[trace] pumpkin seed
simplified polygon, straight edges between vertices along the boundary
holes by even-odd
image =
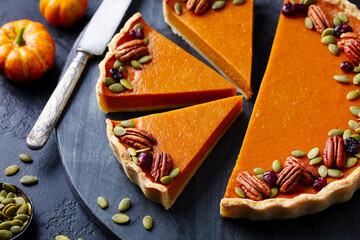
[[[125,128],[131,128],[135,127],[135,124],[130,120],[124,120],[126,121],[121,121],[121,126]]]
[[[129,222],[129,217],[127,215],[123,214],[115,214],[112,218],[113,221],[118,224],[124,224],[128,222]]]
[[[356,129],[355,130],[356,133],[360,133],[360,128],[358,128]]]
[[[350,109],[351,112],[354,116],[359,117],[360,112],[360,108],[355,106],[351,106]]]
[[[336,81],[344,83],[346,83],[350,81],[350,78],[344,75],[334,75],[334,77],[333,77]]]
[[[16,206],[13,206],[9,207],[5,212],[4,211],[5,215],[9,216],[13,216],[17,211],[18,209],[17,210]]]
[[[359,73],[355,75],[353,79],[353,84],[358,85],[360,84],[360,73]]]
[[[304,0],[304,4],[309,6],[310,5],[315,4],[317,0]]]
[[[113,130],[114,134],[117,136],[122,136],[126,134],[126,130],[122,127],[120,126],[116,126]]]
[[[321,177],[325,178],[327,176],[328,172],[328,171],[325,165],[321,165],[318,169],[318,172]]]
[[[147,45],[149,41],[149,39],[146,35],[146,37],[144,37],[143,42],[144,40],[144,45]]]
[[[69,238],[63,235],[59,235],[55,237],[55,240],[71,240]]]
[[[12,225],[11,222],[4,222],[0,224],[0,229],[2,230],[6,229],[9,230],[10,229]]]
[[[28,209],[28,215],[31,215],[32,213],[32,207],[30,203],[28,202],[27,201]]]
[[[353,120],[349,120],[348,123],[349,127],[355,131],[357,128],[360,128],[360,126],[357,122]]]
[[[360,66],[356,66],[353,70],[353,72],[358,73],[360,72]]]
[[[279,160],[275,160],[272,164],[272,167],[275,172],[280,172],[282,168],[281,162]]]
[[[233,0],[233,4],[238,5],[240,5],[244,3],[246,1],[244,0]]]
[[[14,192],[15,194],[16,190],[15,187],[10,184],[6,183],[4,183],[3,182],[2,187],[6,192]],[[4,197],[6,197],[7,193],[6,194]]]
[[[2,204],[6,205],[10,203],[14,203],[16,201],[12,198],[5,198],[2,202]]]
[[[153,58],[149,55],[145,56],[144,56],[137,60],[140,64],[142,64],[146,63],[152,59]]]
[[[118,210],[122,212],[128,210],[130,208],[131,204],[131,200],[129,198],[125,198],[121,200],[118,206]]]
[[[152,220],[151,216],[146,216],[144,217],[142,222],[144,227],[146,228],[144,229],[150,230],[152,228],[153,224],[153,218]]]
[[[169,176],[174,178],[180,173],[180,169],[178,168],[176,168],[172,170],[169,174]]]
[[[332,54],[337,55],[340,53],[338,46],[334,44],[329,44],[328,47],[329,50]]]
[[[31,163],[33,160],[31,156],[27,154],[22,153],[22,154],[19,155],[20,160],[26,163]]]
[[[137,165],[138,165],[138,158],[136,157],[132,157],[132,161]]]
[[[351,137],[352,133],[351,130],[348,129],[344,131],[343,137],[344,141],[346,138]]]
[[[10,231],[14,234],[18,234],[24,229],[22,227],[18,226],[12,226],[10,229]]]
[[[323,158],[320,156],[315,158],[314,158],[310,160],[310,165],[315,165],[321,163],[321,162]]]
[[[28,220],[24,222],[22,227],[24,228],[28,223]]]
[[[141,68],[141,64],[139,62],[135,60],[131,60],[131,62],[130,62],[133,68],[134,67],[136,69],[140,69]]]
[[[134,25],[133,29],[143,29],[143,24],[139,23],[135,25]]]
[[[359,152],[353,155],[357,158],[360,158],[360,152]]]
[[[130,82],[126,79],[121,79],[120,82],[126,89],[132,90],[133,88]]]
[[[328,36],[322,37],[321,42],[321,43],[326,44],[336,43],[336,39],[335,37],[331,35],[326,35]]]
[[[299,150],[295,150],[291,152],[292,155],[296,157],[302,157],[306,155],[307,154],[303,151]]]
[[[19,214],[13,218],[15,219],[13,220],[19,220],[23,222],[24,223],[29,220],[29,216],[25,214]]]
[[[112,92],[119,93],[124,91],[125,89],[125,87],[120,83],[115,83],[109,86],[109,90]]]
[[[12,226],[20,226],[20,228],[23,224],[23,222],[19,220],[12,220],[11,222]]]
[[[300,4],[304,4],[305,0],[300,0]]]
[[[260,180],[264,181],[263,174],[258,174],[256,175]]]
[[[266,171],[262,168],[256,168],[252,171],[254,171],[254,174],[259,175],[257,174],[262,174]]]
[[[346,14],[343,12],[339,12],[338,15],[339,19],[344,23],[347,23],[348,22],[348,18]]]
[[[6,197],[8,193],[6,192],[8,191],[2,190],[1,190],[0,194],[2,197]],[[4,186],[3,187],[4,189]]]
[[[176,13],[176,14],[180,15],[182,13],[182,9],[181,4],[177,2],[177,3],[174,4],[174,9]]]
[[[309,159],[313,159],[317,157],[319,153],[319,148],[316,147],[314,148],[308,152],[307,156]]]
[[[328,169],[328,176],[335,178],[342,177],[343,175],[343,174],[340,170],[336,169]]]
[[[117,59],[114,63],[113,68],[119,68],[119,67],[124,65],[124,63],[118,60]]]
[[[160,183],[166,184],[170,184],[172,182],[173,178],[174,177],[169,176],[165,176],[163,177],[162,177],[160,181],[162,182]]]
[[[328,134],[328,135],[332,137],[333,136],[339,136],[343,135],[344,131],[340,129],[333,129],[329,131]]]
[[[23,204],[18,210],[17,213],[20,214],[26,214],[28,210],[28,205],[27,204]]]
[[[324,30],[321,35],[323,37],[330,35],[333,35],[334,33],[334,28],[328,28]]]
[[[360,135],[358,134],[353,134],[350,136],[358,141],[360,141]]]
[[[338,16],[333,19],[333,23],[335,27],[341,24],[343,22],[341,20]]]
[[[101,196],[100,195],[97,199],[97,202],[100,208],[101,207],[103,209],[107,208],[108,207],[108,203],[106,198]]]
[[[127,68],[123,66],[120,66],[119,69],[124,72],[127,72]]]
[[[104,82],[105,85],[110,86],[114,84],[115,83],[117,82],[112,78],[110,77],[105,77],[103,82]]]
[[[244,192],[241,188],[237,187],[235,187],[235,191],[238,196],[243,198],[247,197],[246,196]]]
[[[12,165],[8,167],[5,169],[5,175],[9,176],[13,175],[19,170],[19,166],[17,165]]]
[[[313,27],[313,23],[312,20],[308,17],[306,17],[305,20],[305,26],[309,29],[313,29],[314,25]]]
[[[354,166],[357,162],[357,158],[353,157],[349,158],[348,158],[344,166],[344,168],[350,168]]]
[[[13,235],[11,231],[7,230],[0,230],[0,239],[2,240],[6,240],[12,238]]]
[[[20,179],[20,182],[25,185],[32,185],[37,183],[38,181],[38,179],[34,176],[30,175],[26,175],[24,176]]]
[[[127,152],[132,156],[136,156],[137,154],[135,149],[130,147],[130,148],[127,149]]]
[[[348,93],[346,98],[348,99],[346,100],[352,100],[356,99],[359,95],[359,91],[358,90],[354,90]]]
[[[136,150],[136,153],[146,152],[152,150],[149,148],[146,148],[142,149]]]
[[[7,209],[13,206],[15,206],[15,204],[13,203],[9,203],[7,204],[3,204],[6,205],[2,210],[3,214],[4,213],[8,210]],[[10,197],[9,199],[11,199]]]
[[[11,192],[7,194],[6,198],[12,198],[17,197],[15,196],[17,195],[12,192]]]
[[[272,187],[274,188],[271,188],[270,197],[275,197],[278,193],[278,189],[276,187]]]
[[[223,8],[225,5],[226,1],[215,1],[212,6],[212,7],[213,10],[217,10]]]

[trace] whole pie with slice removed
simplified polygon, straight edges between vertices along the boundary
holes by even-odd
[[[111,147],[118,160],[122,165],[125,172],[132,182],[138,185],[149,199],[163,205],[166,209],[170,208],[191,178],[215,145],[221,137],[240,113],[242,109],[242,96],[235,96],[177,110],[142,117],[125,121],[116,121],[106,120],[107,126],[107,133]]]
[[[178,34],[196,50],[221,73],[238,87],[247,100],[252,97],[251,84],[252,46],[253,18],[253,0],[237,1],[192,0],[163,0],[163,9],[165,20],[171,27],[174,33]]]
[[[131,111],[136,111],[160,109],[201,103],[236,95],[236,87],[230,83],[224,78],[217,73],[170,41],[146,24],[140,13],[136,13],[125,24],[120,33],[116,34],[108,45],[109,49],[103,61],[99,64],[100,74],[96,87],[97,97],[100,109],[106,112]]]
[[[221,216],[233,218],[246,218],[257,220],[292,218],[321,211],[333,204],[349,200],[360,184],[360,169],[358,161],[360,148],[360,127],[359,122],[360,104],[358,88],[360,81],[360,41],[359,37],[360,27],[360,13],[356,6],[345,0],[325,0],[311,1],[307,0],[295,3],[285,1],[279,21],[269,61],[236,165],[229,180],[225,195],[220,204]]]

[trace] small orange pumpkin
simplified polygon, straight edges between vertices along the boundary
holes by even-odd
[[[18,21],[10,22],[3,25],[0,29],[0,74],[16,82],[23,82],[28,80],[33,81],[38,79],[53,66],[54,61],[55,47],[54,41],[48,32],[45,26],[40,23],[27,20],[20,20]]]
[[[41,13],[49,23],[55,26],[70,26],[80,19],[85,15],[85,11],[87,4],[87,0],[40,0],[40,9]]]

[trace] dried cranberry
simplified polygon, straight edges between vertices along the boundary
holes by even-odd
[[[281,13],[286,16],[289,17],[295,16],[294,15],[293,5],[290,1],[286,1],[288,2],[285,2],[283,6],[282,5]]]
[[[352,137],[349,137],[344,140],[344,147],[346,152],[353,153],[357,153],[360,149],[360,144],[356,139]]]
[[[136,29],[131,29],[129,32],[130,37],[133,39],[140,39],[144,38],[144,31],[142,29],[138,28]]]
[[[307,5],[303,4],[294,4],[292,5],[292,9],[295,15],[296,14],[297,14],[305,16],[307,15],[308,7]]]
[[[270,170],[268,171],[266,171],[263,175],[264,180],[267,185],[271,188],[274,187],[278,178],[275,172],[276,171]]]
[[[340,63],[340,67],[343,72],[348,73],[352,72],[354,68],[351,62],[347,61],[342,62]]]
[[[123,73],[121,69],[117,68],[112,68],[110,71],[110,73],[113,79],[118,80],[122,79],[124,74]]]
[[[342,23],[340,24],[334,28],[334,36],[339,37],[343,33],[349,32],[353,32],[353,31],[352,27],[346,24],[346,23]]]
[[[327,185],[327,181],[326,179],[322,177],[318,177],[318,178],[314,180],[312,187],[313,185],[313,187],[316,191],[320,191],[321,189]]]
[[[152,154],[146,151],[147,152],[141,152],[138,156],[138,165],[142,168],[150,169],[152,164],[153,158]]]

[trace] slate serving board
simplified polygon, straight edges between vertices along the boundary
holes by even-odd
[[[222,138],[189,183],[170,210],[165,210],[162,206],[147,199],[138,187],[127,178],[109,146],[105,130],[105,118],[120,120],[137,117],[156,112],[120,113],[106,114],[99,110],[95,93],[95,86],[99,73],[97,65],[103,57],[92,58],[88,64],[64,114],[57,128],[58,145],[63,164],[75,194],[86,211],[111,238],[134,239],[245,239],[253,238],[278,239],[359,239],[360,230],[353,226],[360,221],[360,197],[358,191],[348,203],[334,205],[321,213],[290,220],[279,220],[254,222],[244,219],[230,219],[222,218],[219,213],[219,203],[224,194],[227,183],[232,171],[244,137],[253,106],[266,66],[276,28],[282,2],[281,0],[254,0],[254,35],[252,85],[254,96],[250,101],[244,101],[244,108],[243,112]],[[134,0],[119,28],[123,26],[126,19],[136,12],[142,13],[145,20],[156,30],[205,63],[207,62],[178,36],[174,35],[163,19],[161,1],[146,1]],[[118,212],[117,207],[123,197],[130,197],[133,205],[126,213],[130,218],[130,224],[122,226],[115,224],[110,218]],[[154,220],[153,230],[147,231],[142,225],[142,218],[149,214]],[[98,196],[105,196],[109,203],[109,208],[105,210],[99,208],[96,201]],[[74,55],[74,48],[70,54]],[[359,1],[354,2],[359,5]]]

